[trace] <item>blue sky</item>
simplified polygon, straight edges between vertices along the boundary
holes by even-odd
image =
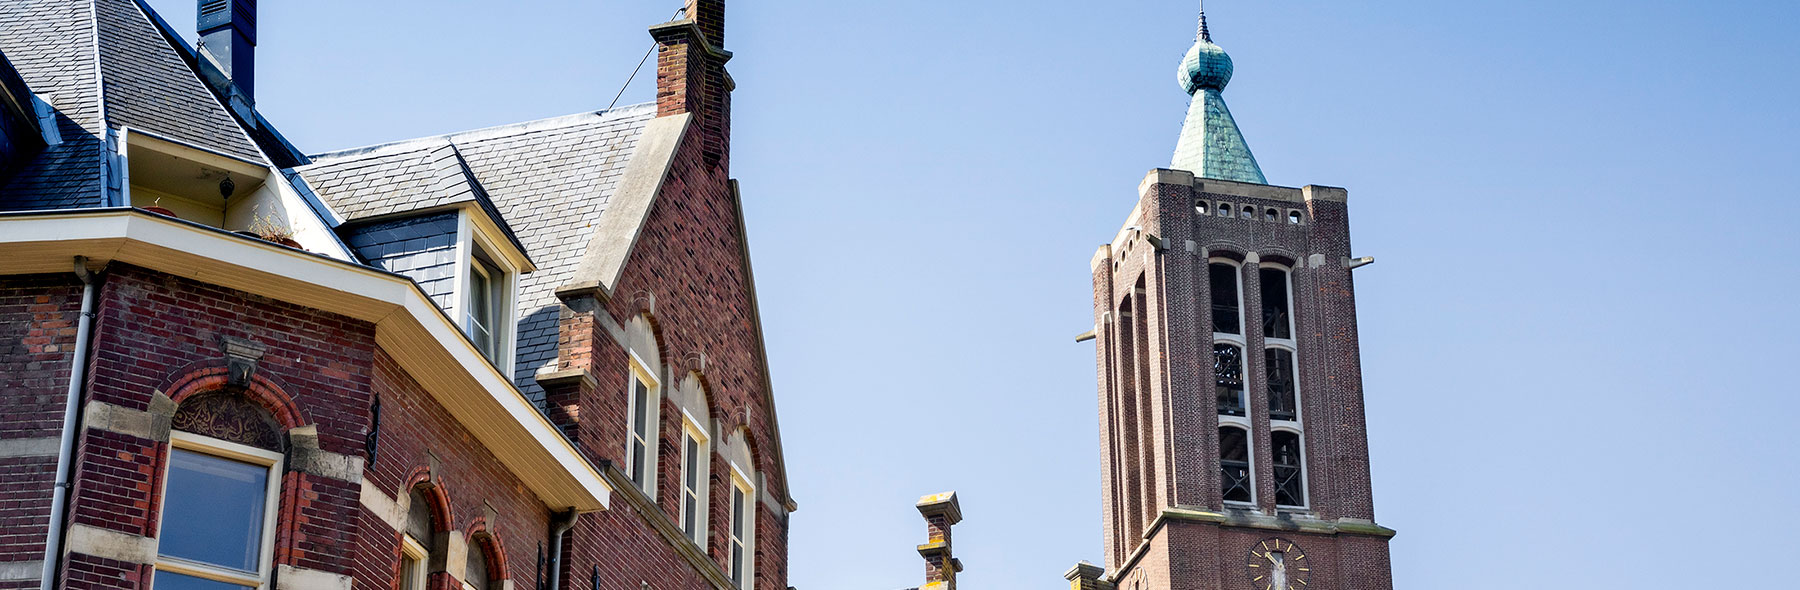
[[[1792,380],[1800,307],[1785,302],[1800,286],[1789,175],[1800,161],[1800,40],[1791,34],[1800,4],[1770,1],[1564,0],[1216,1],[1209,8],[1216,40],[1236,58],[1237,75],[1225,96],[1272,183],[1348,186],[1358,253],[1380,259],[1357,275],[1378,520],[1401,532],[1392,544],[1396,586],[1403,589],[1690,588],[1757,571],[1779,586],[1781,556],[1794,548],[1799,403]],[[1092,347],[1071,341],[1091,324],[1087,260],[1128,214],[1144,172],[1167,164],[1187,102],[1173,73],[1194,32],[1191,0],[819,2],[731,2],[727,46],[736,52],[734,175],[742,181],[791,479],[801,510],[792,517],[790,582],[802,590],[903,588],[920,582],[918,495],[958,489],[967,518],[955,537],[967,587],[997,590],[1060,588],[1062,571],[1081,558],[1100,562],[1099,471]],[[643,28],[669,18],[679,1],[263,1],[258,106],[299,147],[320,151],[605,108],[651,43]],[[173,24],[192,32],[192,2],[151,0]],[[654,71],[645,72],[621,104],[650,99]],[[1743,547],[1757,566],[1724,567]]]

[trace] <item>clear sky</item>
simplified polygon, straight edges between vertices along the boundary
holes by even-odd
[[[1560,0],[1215,0],[1209,8],[1215,39],[1235,57],[1238,74],[1225,95],[1271,183],[1348,186],[1358,254],[1380,259],[1357,275],[1378,520],[1401,532],[1392,545],[1396,584],[1401,589],[1688,588],[1732,582],[1773,588],[1792,584],[1800,408],[1792,378],[1800,326],[1797,200],[1788,194],[1799,153],[1800,3],[1781,1]],[[803,590],[894,590],[921,582],[919,495],[955,488],[968,518],[955,534],[965,589],[1056,589],[1074,561],[1101,561],[1098,442],[1092,345],[1072,341],[1092,325],[1088,258],[1125,220],[1146,170],[1167,165],[1186,106],[1174,69],[1193,36],[1193,0],[912,0],[907,2],[739,0],[730,3],[727,46],[736,52],[734,176],[742,180],[792,487],[791,583]],[[668,19],[679,1],[264,0],[260,6],[259,107],[299,147],[321,151],[605,108],[651,44],[644,27]],[[192,1],[151,0],[192,38]],[[653,68],[626,92],[623,105],[651,98]]]

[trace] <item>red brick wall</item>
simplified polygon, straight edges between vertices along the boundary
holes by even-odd
[[[374,326],[363,322],[117,263],[108,270],[100,300],[87,402],[102,402],[133,410],[149,410],[157,393],[179,397],[183,377],[216,370],[223,364],[219,341],[223,335],[255,341],[268,347],[255,373],[260,387],[288,397],[299,425],[316,425],[322,451],[363,458],[372,394],[383,399],[378,460],[363,475],[385,494],[398,497],[413,475],[427,475],[449,501],[449,527],[465,532],[479,527],[496,537],[508,552],[505,570],[522,589],[537,577],[535,550],[548,535],[549,510],[381,350],[374,346]],[[391,588],[398,564],[397,532],[360,505],[360,483],[300,472],[292,462],[282,482],[275,553],[276,563],[353,577],[360,588]],[[151,438],[90,428],[79,437],[70,522],[141,536],[157,536],[160,479],[169,445]],[[143,588],[149,567],[72,554],[63,573],[68,588]],[[80,294],[78,288],[29,285],[10,278],[0,291],[0,313],[17,312],[4,302],[32,300],[25,313],[39,314],[38,328],[59,330],[55,311]],[[43,387],[8,386],[6,400],[20,399]]]
[[[773,453],[773,409],[764,405],[764,370],[755,326],[738,208],[722,170],[707,165],[700,145],[703,135],[690,128],[611,299],[602,309],[619,325],[649,310],[651,299],[663,362],[678,380],[692,364],[685,360],[703,354],[711,417],[714,451],[728,434],[746,427],[759,472],[773,489],[764,492],[776,498],[787,498]],[[579,439],[589,456],[623,466],[626,416],[627,353],[603,331],[590,328],[590,321],[578,317],[564,323],[562,366],[586,366],[599,381],[597,389],[581,397]],[[618,539],[642,539],[643,545],[625,548],[646,557],[646,564],[601,563],[602,581],[635,584],[653,573],[668,576],[659,556],[673,549],[622,511],[601,517],[596,533]],[[757,588],[786,588],[786,514],[757,501]],[[681,434],[679,409],[665,397],[660,428],[657,503],[669,519],[679,516],[679,465]],[[710,481],[709,552],[722,568],[727,562],[727,523],[730,481],[725,461],[715,453]],[[578,556],[574,566],[578,572],[592,573]]]
[[[433,485],[441,487],[449,501],[451,518],[446,530],[466,531],[479,520],[507,551],[505,559],[508,572],[517,587],[527,588],[537,579],[536,547],[549,536],[550,510],[442,408],[383,349],[374,351],[373,389],[383,402],[376,462],[365,471],[367,479],[384,493],[398,499],[407,493],[409,481],[426,474]],[[360,531],[356,579],[358,588],[385,588],[391,586],[399,565],[399,533],[363,509],[354,529]],[[496,518],[486,518],[489,506],[496,512]],[[430,470],[435,455],[437,471]]]
[[[0,444],[29,440],[42,442],[59,436],[75,343],[82,287],[72,274],[0,277],[0,409]],[[56,458],[52,453],[27,456],[0,457],[0,564],[42,560],[52,494]],[[36,580],[0,582],[0,588],[36,588]]]

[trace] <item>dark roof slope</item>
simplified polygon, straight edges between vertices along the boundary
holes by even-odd
[[[485,193],[539,270],[521,277],[516,382],[529,397],[541,402],[541,391],[532,378],[538,368],[555,361],[559,302],[553,291],[569,279],[585,252],[593,227],[609,202],[646,122],[657,112],[654,104],[646,104],[311,156],[315,165],[298,169],[315,191],[348,219],[435,207],[459,198],[450,193],[461,189],[436,172],[433,158],[458,155],[475,181],[472,192]]]
[[[0,188],[0,210],[80,208],[103,205],[103,154],[107,126],[134,128],[253,161],[266,162],[232,114],[227,111],[153,21],[134,0],[0,0],[0,51],[11,61],[33,93],[40,94],[55,111],[64,143],[47,148]]]
[[[0,39],[0,53],[5,53],[29,88],[57,110],[57,125],[65,142],[45,149],[0,189],[0,210],[53,209],[101,205],[101,126],[91,0],[10,0],[0,3]]]
[[[100,36],[99,51],[107,120],[114,127],[129,126],[258,162],[267,163],[234,117],[172,47],[146,14],[131,0],[95,0]]]

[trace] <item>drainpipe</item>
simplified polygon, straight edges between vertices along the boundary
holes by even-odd
[[[558,515],[552,523],[550,560],[549,558],[550,581],[549,590],[560,590],[560,561],[563,539],[568,530],[574,526],[580,515],[573,507]]]
[[[98,280],[86,267],[87,258],[78,256],[73,261],[74,273],[84,284],[78,328],[71,366],[65,411],[63,420],[51,510],[48,525],[41,590],[53,590],[65,532],[63,525],[69,488],[82,391],[88,356],[88,351]]]

